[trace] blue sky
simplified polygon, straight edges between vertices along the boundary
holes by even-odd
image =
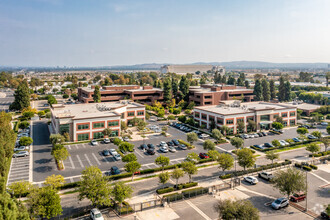
[[[111,0],[0,0],[0,65],[41,66],[87,66],[120,65],[147,63],[180,63],[236,61],[241,60],[279,62],[330,62],[330,1],[326,0],[202,0],[143,0],[121,1]]]

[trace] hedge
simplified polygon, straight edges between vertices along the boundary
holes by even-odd
[[[162,194],[170,192],[173,192],[174,190],[174,188],[172,187],[168,187],[166,188],[158,189],[155,191],[159,194]]]
[[[196,182],[193,182],[189,183],[179,184],[176,186],[172,187],[168,187],[160,189],[158,189],[155,191],[159,194],[162,194],[170,192],[177,190],[185,189],[188,188],[193,187],[198,185],[198,183]]]
[[[107,176],[107,178],[109,181],[112,180],[116,180],[128,177],[131,177],[132,175],[132,173],[124,173],[115,175]]]
[[[17,134],[19,126],[20,122],[21,121],[15,121],[17,122],[13,122],[15,123],[14,128],[14,130]]]
[[[168,202],[171,202],[175,201],[180,200],[184,197],[183,196],[180,192],[180,194],[178,193],[175,193],[171,194],[163,196],[163,198],[166,198]]]
[[[263,149],[260,149],[254,146],[251,146],[249,147],[255,150],[257,150],[261,152],[265,152],[277,149],[280,149],[288,147],[292,147],[294,146],[308,144],[313,142],[317,142],[320,140],[305,140],[307,141],[299,142],[290,143],[290,145],[284,146],[275,147],[271,147]]]
[[[319,157],[323,156],[330,155],[330,150],[328,150],[328,151],[316,153],[314,154],[310,154],[309,157]]]
[[[178,139],[178,141],[180,144],[184,144],[185,145],[189,148],[193,146],[189,143],[180,139]]]
[[[254,150],[250,149],[253,154],[255,154],[257,152]],[[235,154],[236,154],[238,150],[233,150],[232,153]]]
[[[227,179],[232,177],[232,174],[224,174],[226,175],[221,175],[220,178],[223,179]]]
[[[305,166],[307,165],[303,166],[303,169],[307,171],[311,171],[313,169],[309,166]]]
[[[207,193],[208,193],[208,188],[201,187],[197,187],[199,188],[190,189],[182,191],[182,193],[183,197],[188,198],[192,197],[193,196],[201,195]]]
[[[228,142],[224,139],[221,139],[215,142],[217,144],[227,143]]]
[[[316,165],[312,165],[311,163],[310,167],[315,170],[319,169],[318,168]]]

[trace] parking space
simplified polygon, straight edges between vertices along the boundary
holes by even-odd
[[[29,156],[26,157],[12,158],[12,163],[10,169],[8,180],[7,184],[10,185],[10,184],[15,182],[24,180],[29,181],[29,168],[30,160]]]

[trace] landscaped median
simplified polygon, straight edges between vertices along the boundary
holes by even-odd
[[[180,139],[178,139],[178,142],[181,144],[183,144],[187,146],[189,148],[187,149],[192,149],[196,147],[187,142]]]
[[[159,194],[163,194],[171,192],[178,190],[184,189],[196,186],[199,184],[196,182],[189,182],[191,183],[178,184],[178,186],[173,187],[169,187],[158,189],[155,191]]]
[[[202,195],[208,193],[209,189],[207,188],[202,187],[198,187],[196,188],[191,189],[180,191],[182,192],[177,192],[169,194],[163,196],[163,199],[166,199],[167,202],[171,202],[180,200],[184,198],[185,199],[186,199],[200,195]]]

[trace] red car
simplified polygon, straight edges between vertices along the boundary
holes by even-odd
[[[206,159],[210,157],[205,153],[200,153],[199,156],[201,159]]]
[[[300,193],[295,193],[291,196],[290,197],[290,201],[295,202],[297,202],[305,200],[306,196],[304,192],[298,192]]]

